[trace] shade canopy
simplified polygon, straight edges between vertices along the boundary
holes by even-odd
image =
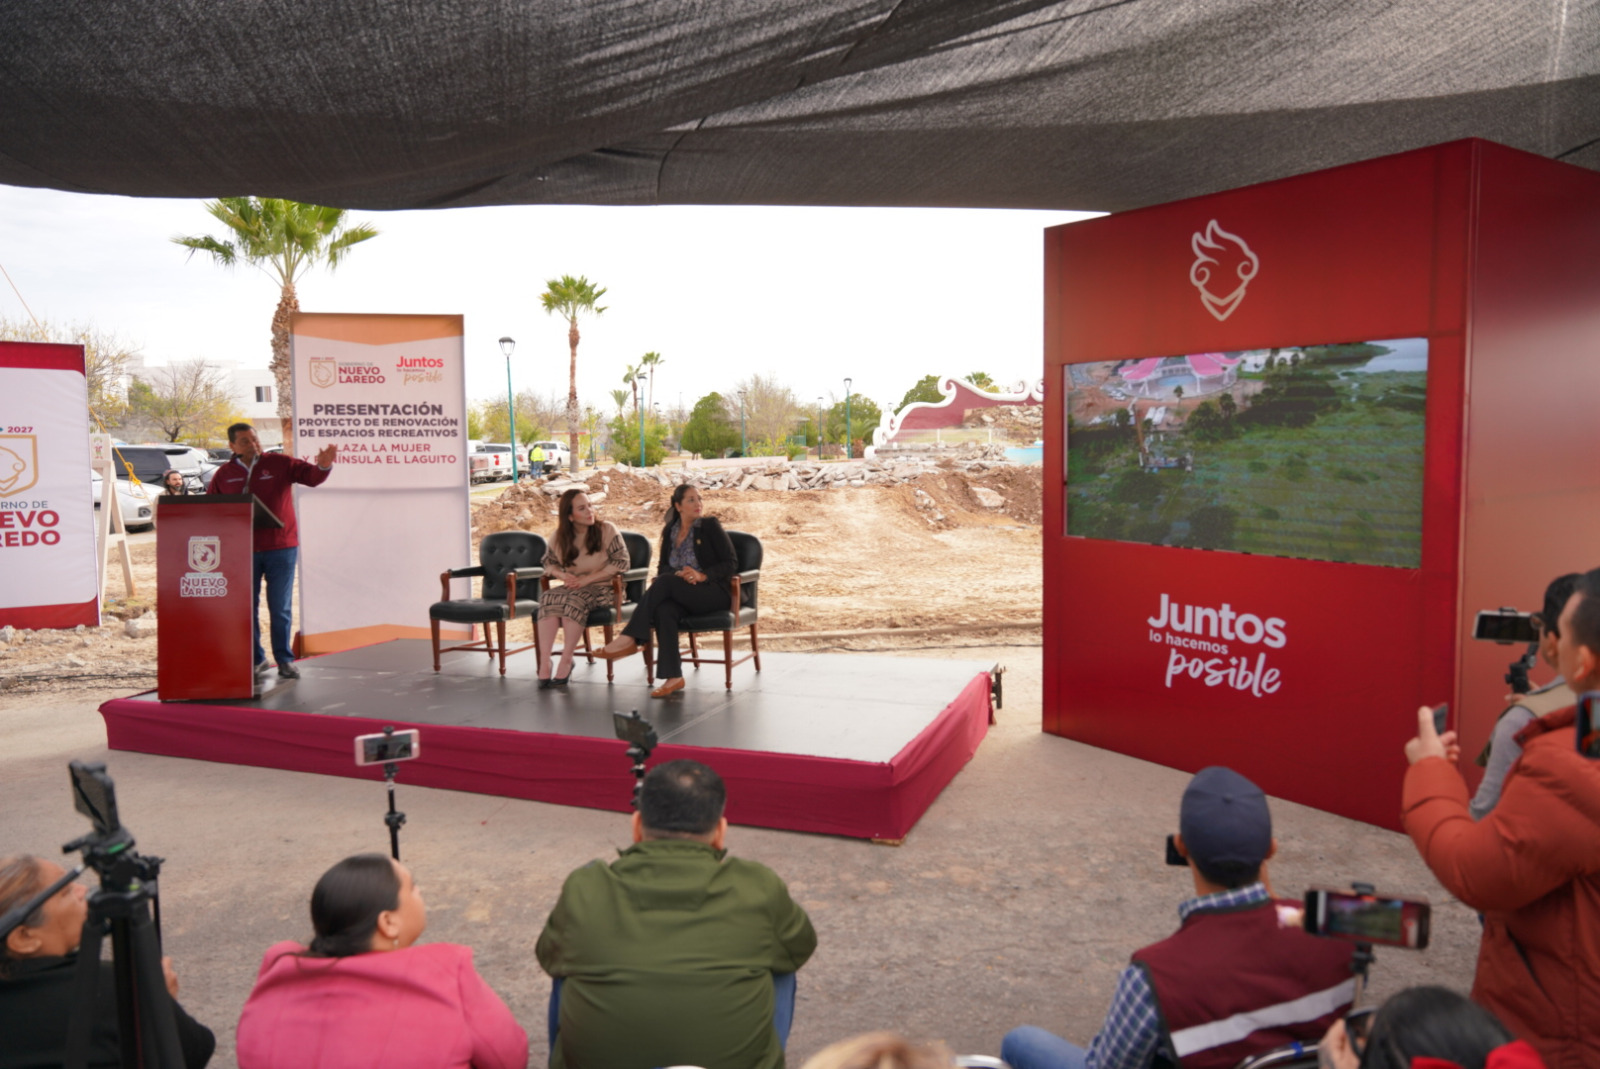
[[[0,182],[87,192],[190,197],[251,193],[368,210],[529,203],[638,205],[642,203],[980,206],[1114,210],[1171,200],[1473,135],[1600,169],[1600,0],[1066,0],[450,0],[380,0],[326,5],[305,0],[121,0],[114,4],[19,0],[7,5],[0,45]]]

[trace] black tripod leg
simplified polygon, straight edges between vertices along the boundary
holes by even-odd
[[[90,1042],[96,1018],[100,958],[106,922],[91,911],[85,922],[79,946],[74,981],[73,1008],[70,1015],[65,1048],[64,1063],[65,1069],[86,1069]]]
[[[128,924],[127,940],[130,948],[131,968],[134,975],[138,1018],[143,1027],[139,1037],[146,1069],[183,1069],[183,1057],[177,1029],[173,1001],[167,989],[161,962],[161,951],[147,903],[138,903]]]

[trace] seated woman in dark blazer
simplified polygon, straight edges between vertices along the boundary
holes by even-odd
[[[679,622],[682,617],[730,608],[730,592],[727,582],[738,570],[733,546],[717,518],[704,516],[700,490],[686,483],[673,491],[658,553],[658,570],[642,602],[621,634],[600,653],[611,660],[634,653],[655,631],[658,684],[651,697],[666,697],[685,687],[679,652]]]

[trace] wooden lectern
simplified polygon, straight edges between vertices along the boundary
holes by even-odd
[[[281,521],[252,494],[163,496],[157,502],[158,628],[158,697],[162,700],[249,698],[254,694],[252,622],[253,610],[253,528],[282,526]]]

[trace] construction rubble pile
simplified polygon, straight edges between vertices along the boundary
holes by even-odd
[[[1039,470],[1006,462],[1002,445],[977,445],[963,450],[960,455],[914,456],[821,463],[780,458],[754,458],[738,465],[706,468],[677,467],[637,468],[624,464],[570,474],[563,472],[508,488],[495,499],[474,509],[474,539],[499,530],[548,528],[561,493],[576,488],[613,515],[645,513],[662,508],[670,490],[687,482],[708,494],[821,491],[864,487],[907,488],[912,503],[933,527],[946,525],[950,508],[999,511],[1028,523],[1039,523]]]

